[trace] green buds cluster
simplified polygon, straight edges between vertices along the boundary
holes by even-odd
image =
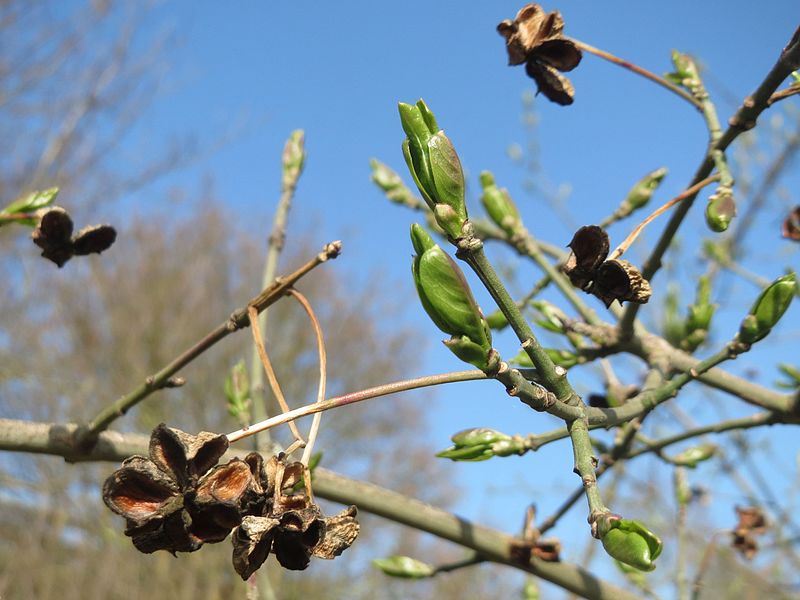
[[[282,187],[283,191],[291,190],[295,188],[303,169],[306,156],[304,145],[304,130],[293,130],[285,144],[282,157]]]
[[[422,99],[414,105],[399,103],[399,109],[402,126],[407,136],[402,145],[403,153],[410,172],[425,201],[433,212],[439,225],[451,239],[456,239],[462,236],[462,227],[467,220],[467,214],[465,202],[465,184],[463,172],[459,158],[451,141],[438,126],[434,116]]]
[[[510,237],[520,232],[523,226],[517,207],[505,189],[498,188],[491,172],[483,171],[480,175],[480,182],[483,190],[481,201],[491,220]]]
[[[722,232],[726,231],[731,221],[736,215],[736,206],[731,187],[721,184],[709,198],[705,213],[706,222],[709,228],[715,232]]]
[[[445,344],[456,356],[486,372],[490,372],[497,368],[499,359],[492,347],[492,339],[490,329],[475,300],[461,270],[443,249],[436,244],[430,236],[418,223],[411,226],[412,243],[416,253],[412,266],[412,272],[417,291],[423,307],[436,326],[451,337]]]
[[[606,552],[612,557],[619,561],[642,571],[652,571],[657,566],[653,563],[661,553],[663,546],[662,541],[639,521],[620,518],[618,515],[607,514],[600,516],[596,522],[598,535]]]
[[[474,462],[487,460],[495,456],[505,457],[513,454],[522,455],[527,449],[523,439],[517,435],[513,437],[489,428],[474,428],[461,431],[453,435],[451,439],[454,445],[447,449],[436,454],[439,458],[448,458],[454,461],[469,461]]]
[[[385,574],[394,577],[412,579],[418,579],[430,577],[435,574],[435,570],[433,566],[418,560],[405,556],[396,555],[387,558],[375,559],[371,562]]]
[[[30,218],[20,218],[20,216],[33,213],[52,204],[56,200],[59,190],[56,186],[42,191],[33,192],[16,200],[1,210],[0,211],[0,226],[13,222],[20,224],[31,226],[36,226],[39,221],[37,217],[32,215]]]
[[[717,447],[712,444],[701,444],[701,445],[689,447],[670,459],[671,464],[684,467],[694,468],[700,463],[709,459],[715,455],[717,451]]]
[[[778,322],[790,305],[796,289],[796,276],[794,272],[777,279],[762,292],[741,324],[737,338],[739,342],[746,344],[752,344],[764,338]]]

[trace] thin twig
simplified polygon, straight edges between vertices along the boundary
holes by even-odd
[[[690,93],[660,76],[631,62],[624,60],[610,53],[592,46],[576,39],[572,38],[572,40],[580,49],[590,53],[631,71],[650,80],[677,95],[694,106],[696,109],[701,110],[701,105]]]
[[[488,379],[485,373],[476,369],[428,376],[386,384],[337,397],[321,402],[316,402],[267,419],[261,422],[233,432],[227,435],[229,442],[233,443],[254,434],[302,417],[366,400],[404,391],[449,383]]]

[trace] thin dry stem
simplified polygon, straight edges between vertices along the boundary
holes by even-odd
[[[645,227],[656,218],[668,210],[681,201],[695,194],[704,187],[720,179],[720,174],[714,174],[702,180],[696,184],[688,188],[678,195],[657,209],[640,223],[618,246],[609,256],[609,260],[613,260],[621,256],[637,238]]]
[[[315,332],[317,343],[319,358],[319,368],[320,372],[317,399],[317,403],[324,402],[326,390],[327,358],[323,333],[321,326],[311,306],[306,297],[295,289],[290,289],[289,294],[297,300],[302,306],[308,315]],[[307,468],[319,430],[322,412],[319,412],[314,414],[311,426],[309,432],[306,445],[300,462]]]
[[[250,321],[252,333],[257,350],[269,382],[270,386],[284,413],[288,412],[289,408],[281,389],[263,342],[258,321],[258,311],[256,307],[252,305],[248,307],[248,314]],[[288,425],[296,441],[304,441],[297,427],[293,421],[289,421]]]
[[[646,69],[628,61],[620,58],[608,52],[594,47],[576,39],[572,38],[572,41],[582,50],[590,53],[648,79],[677,95],[691,104],[698,110],[702,109],[700,102],[689,93],[680,87],[672,83],[666,79]]]

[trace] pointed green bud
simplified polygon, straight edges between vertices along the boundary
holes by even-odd
[[[568,369],[581,362],[579,356],[572,352],[565,350],[554,349],[546,348],[545,351],[555,365]]]
[[[710,279],[706,276],[702,276],[698,283],[696,299],[694,304],[689,306],[688,315],[685,326],[685,334],[680,343],[680,347],[685,351],[692,352],[698,348],[705,340],[710,327],[712,318],[716,309],[716,305],[710,303]]]
[[[504,314],[499,309],[485,317],[488,325],[490,329],[498,331],[502,330],[508,326],[508,321]]]
[[[451,436],[451,440],[457,447],[472,446],[484,444],[491,444],[503,440],[510,440],[511,436],[489,428],[473,428],[462,430]]]
[[[666,78],[677,85],[680,85],[687,88],[691,88],[699,83],[697,68],[692,58],[673,49],[671,54],[671,58],[675,71],[671,73],[666,74]]]
[[[230,415],[243,423],[250,422],[250,416],[249,411],[251,400],[249,385],[249,380],[246,366],[243,360],[240,360],[231,370],[224,382],[224,391],[226,398],[228,411]]]
[[[646,175],[634,185],[623,202],[621,208],[624,214],[620,216],[626,216],[635,210],[644,207],[650,200],[654,192],[658,188],[668,171],[664,166],[651,172]]]
[[[545,319],[537,320],[537,324],[553,332],[562,334],[565,333],[564,324],[568,319],[567,315],[558,307],[544,300],[535,300],[530,303],[534,308],[540,312]]]
[[[0,211],[0,225],[7,221],[2,218],[6,215],[13,215],[23,213],[32,213],[53,203],[57,196],[59,191],[58,187],[53,187],[45,190],[33,192],[16,200]],[[25,225],[36,226],[40,220],[34,217],[29,219],[14,219],[13,222]]]
[[[374,158],[370,160],[371,175],[370,180],[383,191],[388,199],[393,202],[414,208],[418,206],[419,200],[405,184],[397,173],[385,164]]]
[[[712,444],[703,444],[698,446],[694,446],[686,449],[673,457],[670,462],[677,465],[691,468],[695,468],[699,463],[707,460],[714,456],[718,448]]]
[[[654,562],[661,552],[663,546],[661,540],[638,521],[618,518],[602,518],[598,524],[598,532],[604,548],[609,555],[619,561],[643,571],[653,571],[656,566]]]
[[[736,207],[731,188],[727,186],[720,185],[714,193],[709,198],[705,213],[706,220],[707,224],[712,231],[719,232],[725,232],[736,213]]]
[[[800,369],[784,363],[780,363],[777,368],[788,378],[788,381],[782,381],[777,383],[778,386],[787,389],[791,389],[800,388]]]
[[[285,144],[282,157],[282,188],[284,191],[292,189],[296,186],[303,169],[306,155],[304,147],[304,131],[299,129],[293,131],[290,135]]]
[[[405,556],[394,556],[386,558],[380,559],[375,559],[371,562],[385,574],[390,576],[403,578],[416,579],[431,577],[435,574],[435,570],[433,566],[418,560]]]
[[[777,279],[762,292],[750,310],[749,314],[742,322],[739,333],[739,341],[751,344],[763,339],[778,322],[790,305],[795,293],[796,285],[796,278],[794,272]]]
[[[402,126],[407,136],[403,143],[403,154],[412,176],[425,200],[436,215],[439,224],[451,238],[461,237],[461,227],[467,219],[465,200],[465,183],[461,163],[453,145],[437,124],[435,118],[424,102],[421,100],[415,105],[400,103],[399,108]],[[449,207],[450,211],[442,211],[440,221],[440,212],[436,208],[442,205]]]
[[[434,242],[429,234],[417,223],[411,226],[411,239],[416,253],[412,265],[412,272],[419,297],[424,309],[437,327],[453,337],[445,342],[452,351],[463,360],[485,370],[489,369],[497,359],[496,354],[492,351],[490,330],[477,305],[461,270],[451,258]]]
[[[480,175],[480,181],[483,191],[481,197],[481,201],[491,220],[497,225],[509,236],[513,236],[523,226],[516,206],[505,189],[500,189],[496,186],[494,178],[491,172],[487,171],[483,171]]]
[[[495,456],[489,444],[461,447],[453,446],[436,454],[437,457],[450,459],[454,461],[460,461],[477,462],[487,460]]]
[[[686,469],[682,467],[677,467],[673,473],[673,483],[676,500],[679,506],[687,506],[692,497],[692,492],[688,480]]]

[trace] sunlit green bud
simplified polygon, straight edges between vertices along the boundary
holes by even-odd
[[[460,358],[483,369],[489,369],[492,361],[497,359],[492,351],[490,330],[477,305],[461,270],[421,226],[414,224],[411,228],[412,243],[416,252],[412,265],[412,272],[419,297],[424,309],[437,327],[453,337],[445,342],[452,351]]]
[[[388,199],[393,202],[409,206],[417,206],[419,201],[405,184],[397,173],[385,164],[374,158],[370,159],[371,175],[371,179],[385,194]]]
[[[685,335],[685,323],[678,313],[678,307],[680,294],[680,290],[672,281],[668,286],[664,299],[664,309],[662,315],[662,327],[663,335],[670,344],[678,348]]]
[[[692,497],[692,492],[689,484],[686,469],[679,467],[673,471],[673,481],[675,496],[677,502],[679,506],[686,506],[690,501]]]
[[[709,329],[716,306],[710,303],[710,298],[711,284],[708,276],[702,276],[698,282],[696,299],[695,304],[690,305],[687,321],[687,329],[691,331],[699,329]]]
[[[749,314],[742,322],[739,333],[739,340],[744,343],[751,344],[764,338],[778,322],[788,308],[795,294],[796,280],[794,272],[777,279],[762,292],[750,310]]]
[[[658,187],[668,172],[666,168],[662,167],[653,171],[646,175],[634,185],[623,202],[622,208],[626,215],[635,210],[644,207],[650,200],[654,192]]]
[[[378,559],[374,559],[371,563],[387,575],[395,577],[417,579],[429,577],[435,575],[435,570],[433,566],[418,560],[405,556],[393,556],[388,558]]]
[[[675,71],[666,75],[666,78],[678,85],[690,87],[697,84],[698,74],[697,68],[694,62],[688,55],[681,53],[673,49],[671,56],[672,61]]]
[[[282,158],[282,187],[284,191],[295,187],[303,169],[306,155],[304,147],[304,130],[295,130],[290,135],[284,147]]]
[[[453,208],[445,204],[436,204],[433,210],[434,217],[437,224],[450,238],[455,239],[460,237],[464,220]]]
[[[674,464],[691,468],[695,468],[699,463],[707,460],[715,455],[717,447],[712,444],[703,444],[698,446],[694,446],[686,449],[675,456],[670,460]]]
[[[510,440],[511,436],[489,428],[473,428],[462,430],[451,436],[451,440],[457,447],[472,446],[483,444],[491,444],[503,440]]]
[[[720,185],[714,193],[709,198],[705,213],[706,220],[707,224],[712,231],[719,232],[726,231],[729,225],[736,213],[736,205],[733,196],[732,191],[730,187]]]
[[[548,330],[558,333],[565,333],[564,324],[568,319],[567,315],[560,309],[554,305],[544,300],[535,300],[530,303],[534,308],[540,312],[544,319],[538,320],[537,323]]]
[[[510,439],[496,442],[490,447],[495,456],[505,457],[513,455],[522,455],[526,450],[524,443],[521,439],[510,438]]]
[[[778,386],[787,389],[791,389],[800,388],[800,369],[784,363],[778,364],[778,368],[788,379],[788,381],[782,381],[777,383]]]
[[[565,350],[552,349],[548,348],[545,351],[555,365],[568,369],[580,362],[579,356],[572,352]]]
[[[38,210],[46,207],[52,204],[58,195],[59,188],[54,187],[41,191],[36,191],[19,198],[0,211],[0,226],[5,222],[2,216],[24,213],[32,213]],[[14,219],[14,223],[32,226],[36,226],[39,221],[35,216],[29,219]]]
[[[522,592],[522,600],[540,600],[541,596],[540,595],[539,588],[536,579],[529,577],[525,582]]]
[[[487,171],[483,171],[480,175],[480,181],[483,191],[481,197],[481,201],[487,213],[494,223],[500,227],[509,236],[513,236],[520,228],[522,224],[520,218],[519,213],[516,206],[505,189],[500,189],[496,186],[494,178],[491,172]]]
[[[437,206],[444,205],[452,209],[437,216],[437,221],[450,237],[455,238],[460,237],[462,224],[467,220],[465,200],[465,185],[462,167],[455,149],[447,136],[439,128],[433,115],[422,100],[413,105],[399,103],[399,109],[402,125],[407,137],[403,144],[403,153],[412,176],[429,207],[437,214]]]
[[[489,444],[482,444],[473,446],[459,447],[453,446],[436,454],[437,457],[450,459],[454,461],[459,461],[478,462],[492,458],[494,454]]]
[[[498,331],[503,329],[508,326],[508,321],[504,314],[499,309],[485,317],[487,323],[490,328]]]
[[[238,419],[249,420],[250,393],[248,376],[246,366],[244,361],[239,361],[231,370],[224,382],[224,391],[226,398],[228,411],[231,416]]]
[[[661,552],[663,546],[661,540],[638,521],[634,520],[615,518],[603,518],[598,524],[598,532],[604,548],[609,555],[619,561],[643,571],[651,571],[656,568],[654,562]]]

